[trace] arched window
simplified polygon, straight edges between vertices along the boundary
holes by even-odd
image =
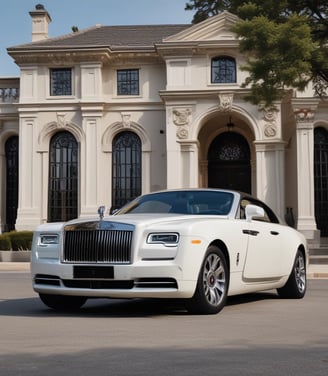
[[[6,220],[5,231],[10,231],[15,229],[16,219],[17,219],[18,197],[18,157],[18,136],[12,136],[6,141],[5,146],[6,168]]]
[[[134,133],[129,131],[125,131],[116,136],[113,141],[112,176],[112,209],[116,209],[121,207],[125,204],[141,194],[141,142],[139,137]]]
[[[315,214],[317,226],[320,231],[320,235],[324,237],[328,236],[328,132],[324,127],[319,127],[314,129],[314,168],[315,210]]]
[[[234,58],[227,56],[220,56],[212,59],[211,64],[211,83],[236,83],[236,62]]]
[[[48,221],[55,222],[66,221],[78,217],[78,153],[78,144],[75,138],[71,133],[65,131],[57,133],[51,138],[50,145],[49,168],[48,213]]]

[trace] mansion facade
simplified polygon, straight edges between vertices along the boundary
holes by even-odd
[[[165,189],[205,187],[231,188],[251,193],[269,204],[277,214],[312,240],[328,237],[328,103],[313,96],[312,87],[301,93],[290,91],[274,110],[250,104],[243,99],[248,90],[242,87],[246,73],[240,69],[247,62],[239,50],[238,40],[230,30],[238,18],[227,11],[195,25],[97,26],[54,38],[48,37],[49,13],[40,4],[30,14],[32,21],[32,43],[7,48],[8,52],[20,68],[20,78],[0,78],[0,232],[33,229],[42,222],[65,221],[76,217],[96,215],[99,204],[115,209],[140,194]]]

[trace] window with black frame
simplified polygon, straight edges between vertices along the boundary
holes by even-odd
[[[72,69],[70,68],[54,68],[50,69],[50,95],[53,96],[68,96],[72,95]]]
[[[66,131],[56,133],[52,138],[51,137],[49,155],[49,177],[48,200],[48,222],[58,222],[65,221],[76,218],[78,215],[78,177],[79,155],[78,143],[73,135]]]
[[[139,70],[137,69],[124,69],[122,70],[118,70],[117,73],[117,95],[121,96],[128,95],[139,95]]]
[[[211,59],[211,83],[236,83],[236,62],[234,58],[227,56],[219,56]]]
[[[15,226],[17,217],[18,199],[18,187],[19,157],[18,151],[19,149],[19,141],[18,136],[12,136],[6,141],[5,146],[6,168],[6,221],[5,230],[10,231],[15,230]]]
[[[141,140],[135,133],[128,131],[119,134],[114,138],[113,143],[112,175],[112,210],[120,208],[127,203],[141,194]]]

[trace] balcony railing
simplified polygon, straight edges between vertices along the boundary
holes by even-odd
[[[0,102],[4,102],[8,103],[17,102],[19,98],[19,88],[7,87],[5,88],[0,88]]]

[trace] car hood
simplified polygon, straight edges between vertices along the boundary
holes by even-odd
[[[207,220],[210,216],[213,220],[213,216],[203,215],[187,215],[167,213],[145,213],[143,214],[129,214],[115,215],[104,217],[101,221],[98,217],[84,218],[72,220],[64,223],[48,223],[39,226],[37,230],[40,231],[61,231],[64,227],[69,228],[79,228],[79,226],[84,227],[88,225],[92,227],[92,224],[96,225],[103,223],[104,227],[108,227],[105,225],[110,223],[114,224],[118,224],[138,226],[144,226],[169,223],[175,222],[175,224],[184,223],[191,221],[195,222]],[[227,219],[227,216],[215,216],[216,219]]]

